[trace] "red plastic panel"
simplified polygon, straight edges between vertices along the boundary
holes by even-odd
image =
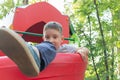
[[[6,56],[0,57],[0,80],[84,80],[84,76],[86,67],[86,62],[85,64],[83,60],[82,60],[80,55],[78,54],[70,54],[58,53],[56,57],[50,65],[44,70],[39,74],[39,76],[32,78],[28,77],[21,73],[17,66],[7,57]]]
[[[42,33],[42,31],[41,31],[43,27],[44,23],[46,24],[47,22],[52,21],[56,21],[62,24],[63,26],[63,34],[67,39],[69,36],[69,17],[65,15],[63,15],[54,7],[48,3],[46,2],[41,2],[37,3],[30,5],[25,8],[16,8],[16,9],[13,22],[13,28],[14,30],[25,31],[29,31],[37,33]],[[36,42],[41,42],[41,39],[37,37],[31,38],[31,37],[30,35],[30,39],[26,34],[27,37],[25,37],[23,38],[27,41]],[[68,43],[68,41],[64,41],[64,43]],[[31,27],[35,28],[30,30]],[[41,25],[42,23],[43,25]]]
[[[0,49],[0,57],[2,56],[6,56],[5,55]]]

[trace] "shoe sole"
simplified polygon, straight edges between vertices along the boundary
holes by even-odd
[[[14,31],[7,29],[0,29],[0,48],[8,57],[14,61],[22,72],[23,73],[28,76],[32,76],[33,77],[38,75],[39,73],[39,69],[34,59],[27,46],[26,45],[25,41],[16,33]]]

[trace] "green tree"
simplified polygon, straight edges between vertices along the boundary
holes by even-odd
[[[119,24],[120,19],[120,2],[119,0],[113,1],[115,0],[74,0],[73,2],[67,3],[65,4],[66,12],[70,17],[71,21],[73,25],[76,30],[77,35],[79,35],[80,41],[79,45],[80,44],[82,46],[86,46],[90,49],[89,64],[88,68],[86,72],[86,80],[117,80],[118,78],[115,71],[117,67],[117,65],[119,61],[118,57],[120,56],[116,50],[114,49],[118,47],[117,46],[116,43],[119,42],[120,38],[119,40],[120,28],[119,29],[120,23]]]

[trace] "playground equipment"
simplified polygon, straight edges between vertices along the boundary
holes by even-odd
[[[12,61],[6,56],[4,54],[1,50],[0,53],[0,80],[84,80],[85,71],[86,69],[87,63],[84,62],[79,54],[75,54],[67,53],[68,54],[61,53],[57,53],[56,57],[55,58],[52,62],[46,69],[41,72],[40,72],[39,76],[35,77],[28,77],[21,73],[20,71],[14,62]],[[36,35],[38,34],[42,34],[43,27],[47,22],[52,21],[56,21],[62,24],[63,26],[63,33],[66,39],[69,39],[64,41],[63,43],[67,43],[68,45],[70,38],[69,40],[71,30],[69,26],[69,17],[65,15],[63,15],[54,7],[48,3],[46,2],[40,2],[28,6],[24,8],[20,7],[16,8],[14,18],[12,25],[12,29],[16,31],[18,34],[21,31],[22,34],[19,34],[26,40],[24,41],[39,43],[42,41],[43,41],[41,37],[37,36],[30,36],[34,34]]]

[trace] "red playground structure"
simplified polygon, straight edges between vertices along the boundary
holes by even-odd
[[[57,53],[56,57],[52,62],[46,69],[41,72],[40,72],[39,76],[35,77],[28,77],[21,73],[21,72],[13,61],[12,61],[6,56],[4,54],[1,50],[0,52],[0,80],[84,80],[85,72],[87,64],[82,59],[82,58],[79,54],[75,54],[67,53],[68,54],[61,53]],[[38,36],[33,36],[25,34],[26,31],[27,32],[41,34],[42,34],[43,27],[47,22],[52,21],[56,21],[62,24],[63,26],[63,33],[66,39],[70,37],[70,33],[71,31],[70,26],[69,17],[60,13],[57,9],[48,3],[46,2],[39,2],[28,6],[22,7],[17,7],[15,11],[14,19],[11,28],[16,31],[20,31],[18,33],[21,31],[24,32],[23,34],[19,34],[26,40],[24,41],[39,43],[42,41],[42,38]],[[68,44],[70,42],[67,40],[63,40],[65,41],[63,42]]]

